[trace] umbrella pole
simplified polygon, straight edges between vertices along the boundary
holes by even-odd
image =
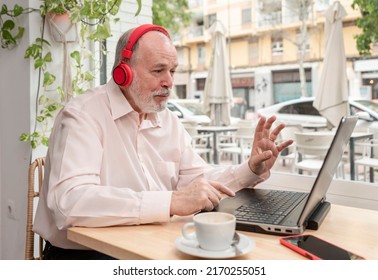
[[[216,126],[220,126],[221,124],[221,106],[220,104],[216,104],[215,107],[215,124]]]

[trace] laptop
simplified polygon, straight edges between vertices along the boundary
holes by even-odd
[[[237,224],[236,228],[239,230],[280,235],[286,235],[301,234],[306,228],[317,229],[328,212],[330,207],[330,203],[326,201],[326,194],[351,135],[359,117],[351,116],[341,118],[340,122],[320,170],[309,193],[258,188],[246,188],[238,191],[234,197],[230,197],[223,199],[214,211],[227,212],[236,215]]]

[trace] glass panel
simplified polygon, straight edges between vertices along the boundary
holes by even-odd
[[[302,94],[301,92],[300,83],[298,82],[291,82],[289,83],[276,83],[273,85],[274,97],[274,103],[278,103],[283,102],[289,100],[300,98]],[[307,88],[307,92],[308,96],[312,96],[311,83],[312,82],[307,82],[306,84]]]

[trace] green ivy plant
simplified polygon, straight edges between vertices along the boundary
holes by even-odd
[[[50,72],[48,66],[55,61],[50,50],[51,44],[45,37],[45,30],[44,26],[45,18],[49,13],[61,14],[68,13],[71,21],[76,24],[80,24],[80,46],[74,51],[70,53],[70,57],[74,71],[72,79],[72,97],[82,93],[89,87],[95,76],[94,72],[97,69],[86,70],[84,67],[84,59],[93,59],[93,54],[85,47],[88,40],[95,42],[103,42],[111,36],[110,24],[111,20],[118,21],[117,15],[121,4],[121,0],[42,0],[39,9],[31,8],[26,8],[16,4],[11,7],[3,4],[0,13],[0,40],[2,48],[10,50],[17,46],[23,36],[25,28],[21,25],[22,17],[26,14],[34,12],[38,12],[42,18],[41,36],[37,38],[25,51],[25,59],[31,59],[34,63],[34,69],[38,71],[40,75],[40,83],[37,90],[37,112],[35,129],[30,133],[23,133],[18,140],[30,142],[33,149],[42,144],[48,147],[48,138],[50,125],[57,112],[66,102],[68,93],[60,86],[55,85],[56,79],[56,75]],[[139,15],[142,5],[140,0],[136,0],[138,5],[138,9],[135,16]],[[57,92],[58,99],[53,93],[50,92]],[[106,52],[105,48],[101,50]]]
[[[35,9],[29,8],[25,9],[17,4],[15,4],[13,8],[9,9],[7,5],[3,4],[1,8],[0,15],[0,37],[1,47],[4,48],[11,49],[16,46],[18,42],[23,36],[25,28],[19,24],[19,18],[24,14],[30,13],[36,10]]]

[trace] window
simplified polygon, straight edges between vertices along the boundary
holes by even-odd
[[[320,116],[320,115],[317,109],[313,107],[313,102],[311,101],[307,102],[305,102],[294,104],[289,105],[285,106],[279,110],[279,113],[284,114],[292,114],[309,115],[313,115]]]
[[[203,5],[203,0],[189,0],[188,3],[188,5],[190,9],[202,7]]]
[[[274,103],[282,102],[288,100],[299,98],[302,94],[299,71],[297,68],[292,70],[278,71],[274,71],[272,74],[273,87]],[[305,69],[306,83],[306,88],[307,96],[312,96],[311,81],[311,69]]]
[[[246,24],[251,23],[251,8],[246,8],[248,9],[243,9],[242,12],[242,24]]]
[[[185,99],[187,96],[187,89],[186,85],[177,85],[175,86],[176,90],[176,95],[181,99]]]
[[[205,65],[206,59],[206,53],[205,46],[202,44],[197,46],[197,53],[198,65]]]
[[[259,44],[258,39],[257,37],[253,37],[249,40],[248,45],[248,52],[249,64],[253,65],[257,65],[259,61]]]
[[[200,78],[196,79],[196,90],[199,91],[203,91],[205,86],[206,79],[204,78]]]
[[[283,42],[282,38],[272,38],[272,53],[273,55],[282,54],[283,52]]]
[[[274,71],[272,76],[273,78],[273,83],[283,83],[298,82],[300,81],[299,70],[300,69],[296,69],[292,70],[276,71]],[[306,81],[311,81],[311,70],[310,68],[306,68],[305,71]]]
[[[317,2],[316,0],[315,8],[317,12],[324,11],[328,8],[330,4],[330,0],[318,0]]]
[[[217,20],[216,14],[210,14],[206,16],[206,23],[205,27],[206,29],[210,28],[213,23]]]
[[[184,65],[185,61],[184,63],[184,52],[183,48],[177,48],[177,52],[178,60],[179,65]]]

